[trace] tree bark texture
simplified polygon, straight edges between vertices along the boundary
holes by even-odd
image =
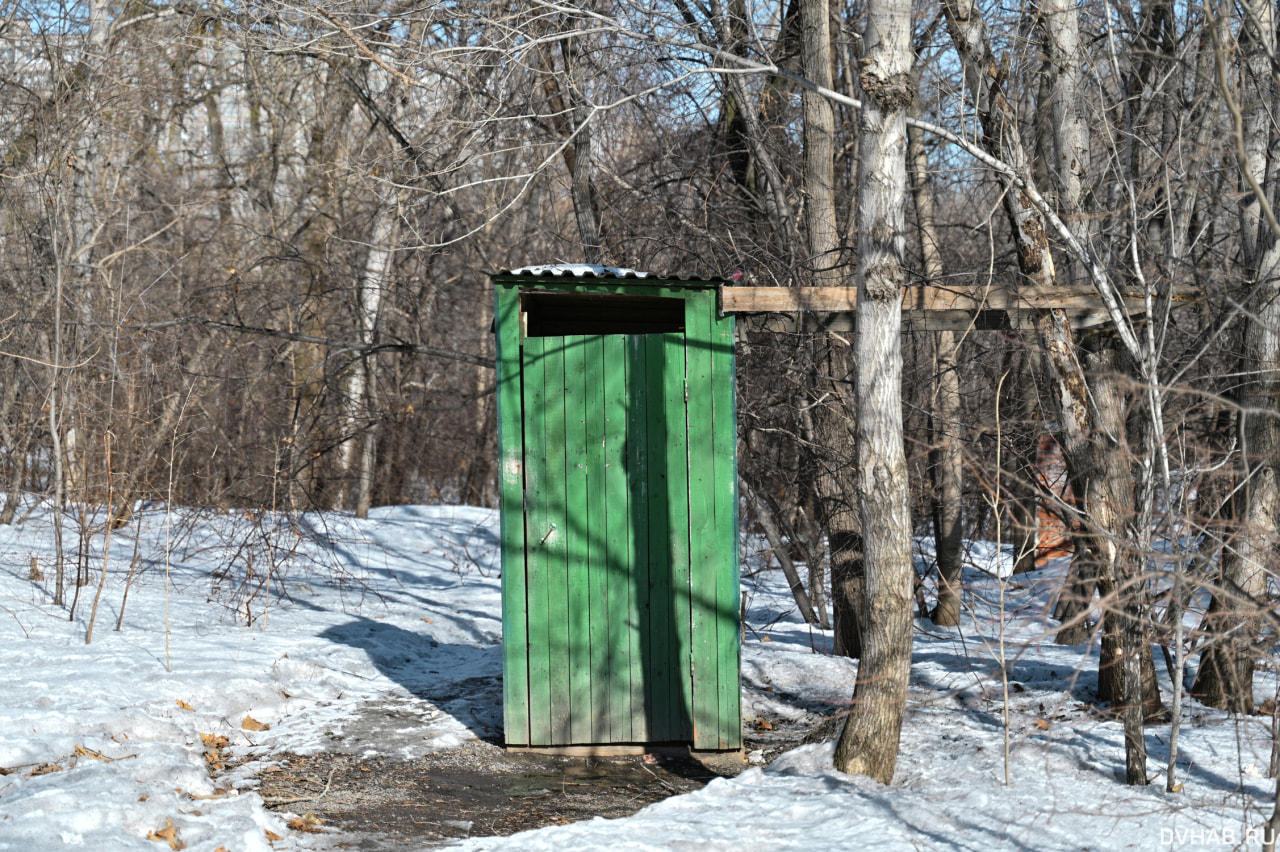
[[[954,626],[959,625],[961,613],[963,529],[962,523],[963,457],[958,433],[960,392],[956,358],[958,342],[955,332],[943,331],[934,334],[935,352],[933,406],[930,419],[931,427],[930,466],[934,482],[934,524],[935,554],[938,572],[937,604],[929,616],[935,625]],[[936,285],[943,280],[943,268],[935,219],[932,193],[928,183],[928,161],[922,130],[912,126],[908,131],[908,169],[916,217],[925,282]]]
[[[1235,498],[1235,530],[1223,551],[1218,578],[1223,590],[1216,592],[1204,624],[1210,636],[1192,692],[1204,703],[1239,713],[1254,713],[1253,676],[1268,608],[1266,582],[1280,570],[1280,396],[1280,239],[1264,215],[1263,200],[1276,206],[1280,181],[1274,150],[1280,139],[1272,113],[1277,99],[1269,59],[1276,47],[1276,13],[1272,0],[1245,0],[1239,36],[1241,64],[1239,151],[1243,200],[1241,212],[1242,259],[1249,272],[1244,340],[1238,419],[1241,464],[1239,475],[1242,486]]]
[[[902,370],[901,333],[902,288],[905,282],[906,112],[914,97],[910,4],[901,0],[872,0],[868,6],[860,84],[865,97],[860,123],[858,312],[856,320],[858,496],[866,565],[866,596],[863,608],[863,647],[851,712],[836,751],[835,766],[842,771],[870,776],[883,783],[890,783],[895,769],[911,664],[914,571],[911,550],[911,524],[903,432],[901,386]]]
[[[854,432],[857,416],[856,405],[845,391],[845,378],[852,376],[846,344],[828,337],[815,341],[815,377],[812,384],[823,400],[811,406],[803,417],[809,422],[805,429],[810,447],[811,478],[819,524],[826,533],[830,555],[832,618],[834,634],[833,654],[860,658],[862,651],[862,608],[865,595],[865,568],[863,538],[856,497],[856,440]],[[819,382],[816,377],[818,373],[833,377],[837,381]]]
[[[856,657],[861,653],[859,617],[864,592],[861,526],[857,521],[853,425],[857,417],[841,383],[850,373],[845,342],[823,335],[814,341],[814,357],[819,366],[815,372],[837,379],[818,388],[827,399],[812,408],[814,486],[819,522],[827,538],[831,553],[832,597],[835,654]],[[839,234],[835,201],[834,149],[835,117],[830,101],[808,90],[801,93],[804,116],[804,221],[810,271],[815,286],[849,285],[847,267],[841,265]],[[801,0],[802,66],[811,80],[828,87],[832,84],[829,0]]]

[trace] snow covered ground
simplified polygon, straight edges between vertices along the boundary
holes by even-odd
[[[152,506],[111,537],[108,561],[101,519],[90,517],[89,584],[81,588],[73,617],[52,603],[52,528],[49,513],[35,509],[21,524],[0,528],[0,850],[154,850],[184,845],[193,852],[324,849],[342,838],[291,830],[290,815],[268,811],[252,788],[252,770],[281,752],[311,753],[341,746],[409,758],[492,733],[502,720],[497,520],[491,511],[456,507],[404,507],[376,510],[367,522],[340,516],[200,515]],[[832,771],[830,745],[803,746],[762,767],[654,805],[626,820],[596,820],[504,838],[473,838],[465,849],[837,849],[1108,850],[1261,848],[1256,832],[1273,807],[1269,728],[1260,718],[1236,719],[1188,702],[1178,760],[1183,793],[1166,794],[1162,774],[1147,788],[1125,787],[1120,726],[1091,714],[1096,648],[1053,646],[1043,615],[1056,572],[1014,577],[1001,607],[997,580],[974,569],[970,616],[961,629],[940,629],[918,620],[910,706],[893,786]],[[798,622],[781,578],[770,571],[747,579],[750,628],[743,654],[745,714],[777,720],[833,712],[849,702],[857,664],[825,653],[831,638]],[[1009,786],[1005,786],[1004,711],[998,632],[1003,621],[1009,672]],[[1167,754],[1168,726],[1147,729],[1151,773],[1162,771]],[[229,753],[250,761],[231,774],[211,775],[206,756]],[[1260,698],[1277,690],[1270,672],[1257,680]],[[45,568],[45,581],[29,580],[32,556]],[[85,643],[105,562],[107,569],[91,634]],[[975,559],[991,565],[995,549],[974,547]],[[269,567],[276,580],[268,596],[262,584]],[[415,724],[379,725],[409,715]]]

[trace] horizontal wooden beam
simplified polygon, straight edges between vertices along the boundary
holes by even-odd
[[[1110,316],[1100,297],[1094,292],[1055,291],[1051,293],[1014,292],[1001,287],[969,291],[916,285],[903,288],[903,325],[914,330],[1012,329],[1030,327],[1038,310],[1059,309],[1066,311],[1073,327],[1080,328],[1096,327],[1110,322]],[[727,285],[720,288],[721,310],[725,313],[799,313],[819,315],[803,319],[803,329],[809,331],[847,331],[853,328],[852,313],[856,311],[857,293],[854,287],[736,287]],[[1141,295],[1125,294],[1121,302],[1130,314],[1136,317],[1145,314],[1145,302]],[[1173,297],[1179,306],[1191,303],[1199,294],[1181,291]]]

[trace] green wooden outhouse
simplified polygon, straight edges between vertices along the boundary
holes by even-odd
[[[501,512],[505,739],[511,748],[673,743],[709,750],[741,748],[738,532],[733,318],[718,315],[716,281],[666,278],[601,266],[556,265],[495,272]]]

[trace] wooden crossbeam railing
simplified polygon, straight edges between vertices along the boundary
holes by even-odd
[[[1110,317],[1099,296],[1093,292],[1056,291],[1051,293],[1016,292],[1003,288],[963,290],[921,285],[904,287],[903,306],[904,325],[916,330],[954,330],[1028,327],[1039,310],[1061,309],[1066,311],[1074,327],[1086,328],[1110,323]],[[808,330],[850,330],[857,305],[857,293],[854,287],[740,287],[725,285],[720,288],[721,310],[725,313],[777,313],[818,314],[805,325]],[[1146,312],[1142,295],[1124,294],[1122,304],[1135,319]],[[1175,305],[1180,307],[1196,301],[1198,294],[1181,290],[1174,297]]]

